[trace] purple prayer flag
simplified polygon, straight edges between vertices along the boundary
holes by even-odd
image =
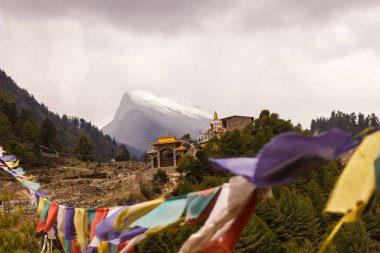
[[[13,162],[17,161],[17,159],[15,155],[5,155],[7,156],[2,156],[0,159],[4,162]]]
[[[135,236],[139,235],[143,233],[148,229],[146,228],[139,227],[129,231],[123,232],[120,237],[120,243],[124,242],[135,237]]]
[[[230,171],[235,174],[244,176],[249,179],[252,183],[258,186],[271,186],[289,183],[297,177],[304,174],[309,171],[318,168],[326,162],[333,160],[346,151],[348,147],[354,147],[354,138],[352,134],[335,128],[315,136],[302,136],[293,132],[284,133],[275,137],[267,144],[263,147],[256,158],[239,158],[217,159],[209,159],[219,166]]]
[[[48,195],[42,190],[38,192],[39,196],[43,197],[47,197]]]
[[[118,238],[114,239],[108,240],[108,242],[114,245],[119,245],[119,244],[131,239],[138,235],[143,234],[147,229],[148,228],[139,227],[128,231],[126,231],[122,232]]]
[[[72,207],[67,207],[65,223],[64,227],[65,229],[65,234],[64,236],[65,240],[73,240],[75,237],[75,228],[74,221],[75,209]]]
[[[121,231],[117,231],[114,227],[114,223],[116,219],[119,215],[121,211],[128,207],[124,207],[126,208],[122,208],[110,216],[105,219],[96,227],[95,234],[100,240],[105,241],[111,240],[119,237],[121,233]]]
[[[86,253],[98,253],[98,249],[94,247],[92,247],[88,248],[85,252]]]
[[[216,164],[217,165],[230,171],[235,174],[251,178],[253,177],[256,171],[257,161],[259,159],[255,158],[244,157],[241,157],[237,158],[226,158],[216,159],[210,158],[209,160]]]

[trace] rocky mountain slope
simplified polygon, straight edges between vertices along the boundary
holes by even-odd
[[[150,147],[149,142],[155,140],[162,134],[173,134],[179,137],[186,133],[190,133],[194,138],[198,135],[200,130],[206,129],[212,115],[190,104],[183,102],[178,102],[168,98],[158,96],[142,90],[132,91],[125,93],[116,112],[113,120],[103,127],[102,131],[110,135],[120,142],[125,143],[138,149],[144,151]]]

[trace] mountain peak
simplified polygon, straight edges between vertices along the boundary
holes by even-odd
[[[156,110],[165,114],[182,114],[186,116],[199,119],[202,118],[211,118],[211,115],[203,110],[188,102],[183,100],[179,101],[170,98],[159,96],[144,90],[137,90],[124,93],[123,99],[130,99],[133,103]]]
[[[114,119],[105,126],[102,130],[106,133],[112,136],[117,140],[135,147],[141,150],[145,150],[150,147],[149,142],[154,140],[161,134],[169,133],[179,136],[186,133],[190,133],[194,137],[198,135],[200,130],[206,128],[212,117],[210,114],[190,103],[181,99],[177,100],[153,94],[144,90],[136,90],[124,93],[120,105],[117,110]]]

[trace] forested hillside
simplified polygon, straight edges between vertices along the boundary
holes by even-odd
[[[321,242],[327,235],[339,219],[338,215],[323,214],[323,209],[334,184],[344,166],[338,161],[334,161],[307,175],[291,184],[273,188],[273,198],[263,202],[258,205],[234,252],[263,252],[273,253],[280,252],[303,253],[316,252]],[[177,169],[184,176],[174,194],[179,195],[194,191],[217,186],[227,181],[230,175],[223,171],[212,167],[206,157],[226,157],[255,156],[265,143],[278,134],[288,131],[295,131],[304,135],[310,135],[309,130],[303,130],[299,125],[295,125],[289,120],[281,119],[278,114],[264,110],[252,125],[248,125],[242,132],[236,131],[228,132],[219,138],[215,138],[209,142],[207,147],[197,153],[198,159],[186,157],[181,160]],[[326,251],[331,253],[344,252],[380,252],[380,198],[376,197],[361,222],[344,225]],[[154,236],[146,240],[142,246],[142,252],[177,252],[180,246],[189,235],[199,229],[199,225],[186,227],[178,232]]]
[[[74,154],[76,150],[76,145],[81,131],[88,139],[90,148],[86,152],[86,159],[103,160],[113,158],[121,147],[108,135],[104,135],[98,128],[82,118],[72,117],[65,115],[61,116],[48,110],[47,106],[36,101],[36,99],[24,89],[19,88],[15,83],[4,71],[0,70],[0,141],[9,151],[12,151],[23,158],[30,157],[25,155],[26,152],[33,156],[38,155],[39,147],[42,146],[62,152]]]
[[[346,131],[353,132],[359,132],[370,126],[376,126],[380,123],[378,117],[373,113],[367,116],[362,113],[355,114],[355,113],[348,114],[343,112],[333,110],[329,118],[323,117],[318,118],[311,121],[311,125],[310,129],[313,133],[317,131],[321,132],[336,127]]]

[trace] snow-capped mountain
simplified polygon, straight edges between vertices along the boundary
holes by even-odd
[[[193,138],[197,136],[200,130],[204,130],[208,125],[211,119],[211,114],[208,113],[185,101],[177,101],[164,97],[159,96],[142,90],[135,90],[137,91],[128,92],[123,95],[121,102],[116,112],[113,120],[101,129],[113,137],[118,141],[134,147],[140,150],[144,151],[150,148],[149,141],[155,141],[161,134],[175,134],[178,138],[186,133],[190,133]]]

